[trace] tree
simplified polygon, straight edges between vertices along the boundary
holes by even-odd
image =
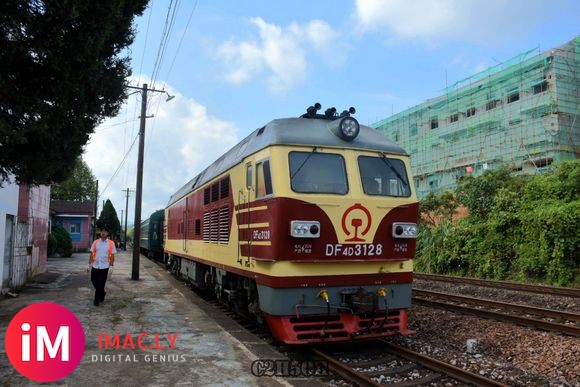
[[[118,216],[114,207],[108,198],[105,203],[102,211],[97,222],[97,227],[101,228],[106,227],[109,231],[109,235],[113,238],[118,238],[121,229],[120,222]]]
[[[97,193],[96,190],[96,179],[88,165],[79,157],[75,162],[75,166],[70,177],[62,183],[52,185],[51,190],[51,198],[54,199],[79,201],[92,200],[96,200]]]
[[[63,181],[68,177],[95,127],[106,118],[116,115],[126,95],[125,78],[130,75],[129,58],[121,56],[134,39],[133,18],[144,11],[148,0],[125,0],[105,1],[83,0],[2,0],[0,4],[0,184],[13,174],[17,183],[44,184]]]
[[[512,176],[512,172],[508,166],[503,166],[494,170],[488,170],[476,178],[472,176],[464,176],[460,182],[456,190],[456,195],[459,202],[467,207],[470,214],[482,220],[487,219],[493,208],[494,202],[494,196],[500,188],[508,188],[513,191],[520,192],[525,183],[530,178],[523,176]]]
[[[72,239],[69,233],[64,228],[60,227],[55,227],[51,233],[56,240],[56,252],[62,257],[70,257],[72,254]]]
[[[442,222],[451,222],[452,219],[458,208],[459,204],[455,196],[452,192],[446,191],[438,195],[430,193],[420,202],[420,220],[424,225],[433,227]]]

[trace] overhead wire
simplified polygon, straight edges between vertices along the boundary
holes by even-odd
[[[171,32],[174,27],[178,8],[180,4],[180,0],[171,0],[167,12],[159,46],[157,52],[157,56],[154,64],[150,84],[154,89],[156,80],[160,73],[171,36]],[[100,196],[105,193],[126,163],[139,135],[138,133],[134,138],[130,146],[119,165],[101,192]],[[153,5],[149,9],[144,46],[139,69],[139,76],[137,84],[141,83],[142,70],[147,47],[150,24],[153,11]],[[131,122],[133,121],[131,137],[133,136],[135,128],[135,124],[138,120],[137,116],[138,104],[135,104],[133,119],[127,120],[121,123],[112,124],[102,128],[99,132],[110,128]],[[175,55],[172,61],[168,74],[171,72],[186,31],[184,31],[180,41]],[[188,27],[197,4],[197,0],[188,19],[187,25]],[[126,180],[128,179],[129,169],[127,168]],[[125,127],[125,133],[124,138],[126,138],[127,132],[127,127]],[[151,104],[152,100],[151,98],[148,103]],[[159,108],[159,102],[156,111],[157,112]]]
[[[139,136],[137,135],[133,141],[130,147],[126,153],[125,154],[122,160],[117,168],[107,183],[104,189],[99,193],[99,197],[103,196],[111,184],[114,179],[117,175],[125,163],[129,154],[130,154]]]
[[[151,76],[151,88],[155,88],[155,83],[159,74],[171,35],[171,32],[175,23],[175,17],[179,6],[180,0],[171,0],[167,10],[164,27],[162,33],[156,57]],[[155,119],[148,136],[149,140],[151,139],[155,123]],[[153,97],[148,102],[147,111],[153,104]],[[146,141],[146,150],[148,149],[150,141]],[[152,116],[156,117],[159,106],[158,102],[156,113]]]
[[[171,0],[166,15],[165,22],[156,58],[153,69],[151,83],[153,88],[154,87],[162,65],[165,54],[171,34],[171,31],[174,25],[175,21],[176,12],[179,7],[180,0]]]
[[[149,14],[147,20],[145,36],[139,69],[138,76],[137,85],[141,85],[141,80],[143,65],[145,57],[145,53],[147,52],[147,48],[151,16],[153,13],[153,6],[154,2],[152,0],[150,8],[148,6]],[[129,138],[133,137],[135,132],[135,123],[138,119],[137,114],[138,104],[135,104],[133,111],[133,124],[131,127],[131,133]],[[134,173],[129,174],[131,168],[126,168],[125,171],[124,186],[128,186],[129,175],[130,176],[134,175]],[[125,150],[125,140],[127,136],[127,127],[125,127],[124,140],[124,145],[123,149]]]
[[[95,132],[96,133],[104,131],[112,128],[117,126],[124,125],[128,123],[134,122],[138,120],[139,119],[136,118],[128,120],[121,122],[112,124],[104,125],[99,126],[99,129],[96,129]]]
[[[198,2],[197,0],[196,0],[193,6],[187,21],[184,31],[181,36],[180,40],[178,44],[177,49],[174,56],[170,66],[169,69],[166,74],[165,79],[167,81],[175,63],[177,57],[181,48],[182,43],[186,34],[194,13],[196,9]]]
[[[190,12],[185,28],[182,33],[174,55],[169,68],[165,76],[165,79],[163,83],[162,90],[165,90],[166,85],[179,53],[184,39],[187,33],[190,24],[198,4],[198,0],[196,0]],[[149,140],[146,144],[146,153],[149,148],[155,127],[156,120],[158,111],[160,107],[161,101],[159,100],[155,111],[154,118],[149,136]]]

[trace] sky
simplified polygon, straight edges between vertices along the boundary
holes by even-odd
[[[274,119],[300,116],[312,103],[321,102],[323,110],[334,105],[340,112],[354,105],[359,122],[369,125],[439,95],[446,86],[531,49],[544,51],[568,42],[580,33],[580,2],[573,0],[328,0],[309,1],[223,0],[152,0],[144,14],[135,20],[135,42],[124,54],[131,58],[132,72],[128,84],[140,87],[145,83],[161,92],[148,93],[147,114],[146,127],[143,184],[142,219],[165,207],[171,195],[252,131]],[[129,96],[118,116],[105,120],[95,131],[86,147],[83,157],[99,181],[99,212],[105,199],[110,199],[120,216],[126,205],[125,189],[135,190],[141,92]],[[135,193],[130,193],[127,223],[132,226],[134,219]],[[176,96],[167,102],[168,95]]]

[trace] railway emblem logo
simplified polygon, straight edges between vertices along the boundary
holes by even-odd
[[[52,382],[64,378],[74,370],[81,361],[85,348],[85,337],[83,328],[77,317],[69,310],[63,306],[52,303],[45,302],[29,305],[16,314],[9,324],[5,338],[5,349],[11,363],[18,372],[27,378],[39,382]]]
[[[370,229],[372,223],[372,219],[370,211],[360,203],[356,203],[345,211],[342,217],[342,228],[346,235],[349,236],[354,235],[346,240],[346,242],[365,242],[364,236],[367,234]]]

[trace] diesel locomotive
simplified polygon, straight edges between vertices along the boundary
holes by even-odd
[[[414,256],[417,231],[418,203],[412,182],[409,157],[403,149],[373,129],[360,124],[353,116],[355,108],[339,113],[333,107],[320,114],[320,104],[314,104],[300,117],[274,120],[253,132],[172,195],[165,210],[164,239],[164,259],[168,266],[199,288],[212,291],[229,302],[233,309],[267,324],[276,339],[289,344],[362,340],[398,334],[409,335],[408,314],[411,302],[412,260]]]

